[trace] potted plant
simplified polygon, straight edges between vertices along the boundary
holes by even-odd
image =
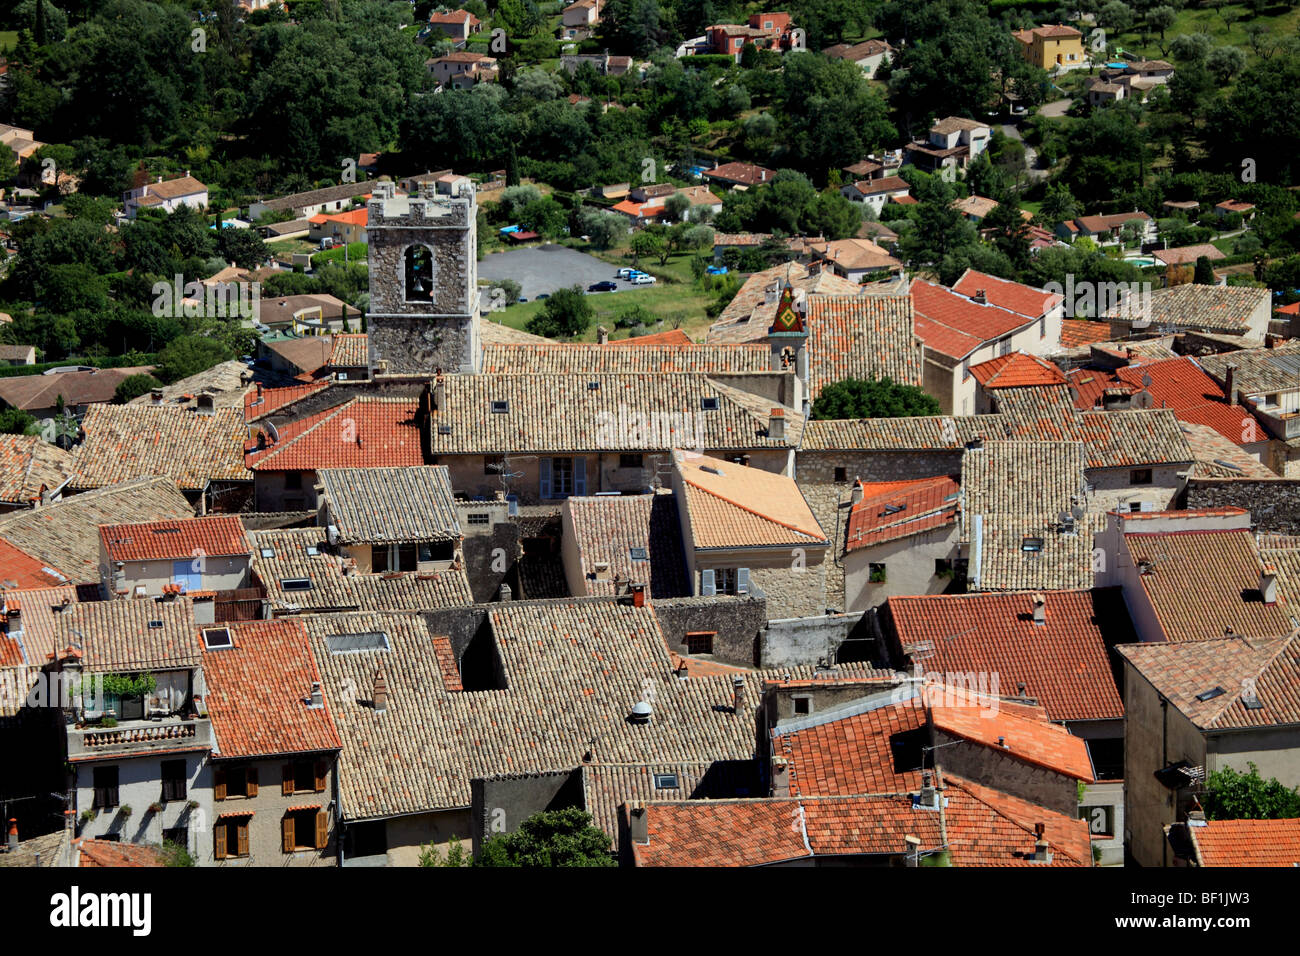
[[[106,728],[115,728],[117,725],[117,721],[115,717],[110,714],[108,714],[101,719],[100,726]]]
[[[82,811],[80,815],[80,821],[83,826],[95,818],[98,812],[97,808],[92,807]]]
[[[193,800],[188,800],[185,806],[186,812],[190,812],[198,809],[199,805],[197,801]]]
[[[162,802],[156,801],[149,805],[148,810],[149,814],[154,814],[161,813],[164,808]]]
[[[121,805],[119,809],[119,815],[124,819],[128,819],[133,813],[133,808],[129,805]]]

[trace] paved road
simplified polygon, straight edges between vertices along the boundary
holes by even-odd
[[[624,280],[615,280],[616,267],[592,256],[561,245],[551,244],[510,250],[485,256],[478,264],[479,277],[485,279],[511,278],[522,285],[521,295],[531,300],[539,294],[552,292],[563,287],[578,284],[585,290],[591,283],[607,280],[618,281],[618,291],[637,288]]]

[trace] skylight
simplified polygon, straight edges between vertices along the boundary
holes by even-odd
[[[655,788],[663,790],[674,790],[679,789],[679,779],[677,774],[663,773],[663,774],[654,774]]]
[[[203,637],[205,648],[209,650],[226,649],[234,647],[233,640],[229,628],[209,628],[203,630]]]
[[[283,590],[288,591],[301,591],[310,589],[312,585],[310,579],[306,578],[287,578],[280,581]]]
[[[1205,702],[1216,698],[1226,693],[1225,689],[1220,686],[1216,686],[1195,696],[1198,701]]]
[[[383,632],[365,632],[353,634],[333,634],[326,637],[327,648],[331,654],[356,653],[374,651],[388,651],[390,647],[388,635]]]
[[[260,554],[262,558],[275,558],[275,552],[273,548],[260,548]]]
[[[509,405],[508,401],[500,400],[491,402],[491,411],[495,414],[504,414],[509,412]]]

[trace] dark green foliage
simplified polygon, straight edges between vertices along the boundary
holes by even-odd
[[[897,384],[887,377],[882,379],[847,379],[829,385],[822,389],[812,408],[812,419],[817,420],[908,417],[940,414],[939,402],[916,386]]]
[[[617,865],[611,853],[611,840],[604,832],[592,825],[592,815],[575,807],[561,810],[540,812],[526,819],[515,832],[492,837],[483,846],[475,865],[497,867],[611,867]]]
[[[162,383],[153,376],[145,372],[127,377],[115,388],[114,403],[119,404],[126,404],[135,398],[148,393],[155,388],[161,387]]]
[[[157,369],[158,375],[164,382],[170,383],[205,370],[219,363],[235,357],[235,351],[216,339],[195,335],[183,335],[167,345],[160,353],[160,363]]]
[[[21,409],[9,408],[0,411],[0,433],[24,435],[24,434],[36,434],[36,420],[32,415]]]
[[[1203,802],[1207,818],[1211,820],[1228,819],[1279,819],[1300,817],[1300,789],[1286,787],[1276,779],[1264,779],[1259,775],[1257,766],[1250,761],[1248,773],[1243,774],[1229,767],[1210,774],[1206,783],[1206,791]]]
[[[574,338],[586,332],[593,320],[594,310],[580,286],[575,285],[571,287],[558,289],[549,296],[538,313],[526,324],[526,332],[551,338]]]

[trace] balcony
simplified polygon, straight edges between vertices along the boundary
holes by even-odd
[[[152,752],[182,749],[199,749],[212,747],[211,721],[206,718],[185,719],[170,717],[162,720],[145,720],[122,722],[111,728],[95,726],[68,728],[68,758],[72,760],[110,756],[146,755]]]

